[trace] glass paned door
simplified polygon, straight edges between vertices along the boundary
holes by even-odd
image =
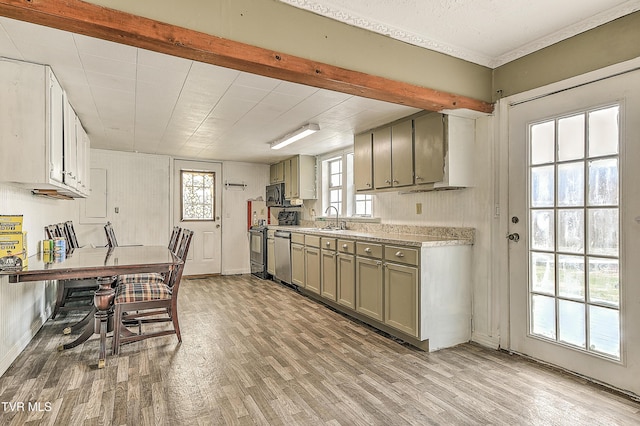
[[[530,227],[529,268],[529,331],[532,335],[581,350],[620,360],[619,269],[619,166],[619,105],[610,105],[565,116],[548,118],[543,121],[529,124],[529,221]]]
[[[640,311],[637,307],[640,300],[640,194],[640,168],[637,164],[640,152],[640,71],[634,71],[544,95],[539,92],[513,96],[500,106],[501,123],[504,115],[508,146],[504,152],[508,160],[508,213],[500,218],[506,229],[508,261],[507,321],[501,322],[501,346],[640,395]]]

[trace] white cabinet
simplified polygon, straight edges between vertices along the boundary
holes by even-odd
[[[76,128],[77,117],[66,108],[64,92],[50,68],[46,66],[0,58],[0,143],[3,147],[3,154],[0,158],[0,181],[11,183],[32,189],[52,190],[65,195],[76,197],[82,197],[88,195],[88,186],[84,189],[78,187],[78,158]],[[83,142],[82,162],[80,166],[85,174],[89,158],[88,139]],[[73,173],[75,179],[71,179],[69,173]]]

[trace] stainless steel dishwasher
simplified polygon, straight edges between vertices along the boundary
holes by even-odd
[[[274,235],[275,245],[274,253],[275,261],[275,278],[280,281],[287,284],[291,284],[291,278],[292,274],[291,267],[291,252],[290,247],[291,237],[291,233],[287,231],[276,231]]]

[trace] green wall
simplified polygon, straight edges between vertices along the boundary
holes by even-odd
[[[636,12],[535,52],[499,67],[494,70],[493,82],[494,92],[494,99],[519,93],[625,61],[640,57],[640,12]]]

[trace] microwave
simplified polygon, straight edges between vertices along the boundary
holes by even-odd
[[[289,201],[285,199],[284,183],[279,183],[266,186],[266,205],[269,207],[287,207],[291,205]]]

